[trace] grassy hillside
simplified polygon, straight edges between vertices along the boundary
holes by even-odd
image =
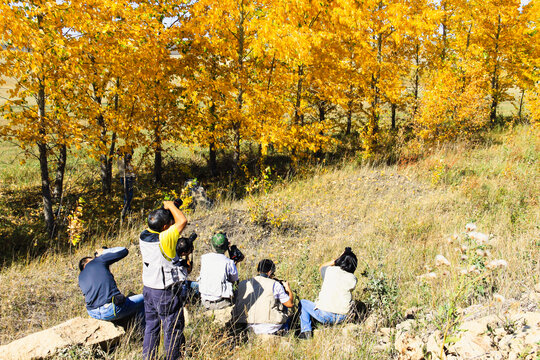
[[[428,320],[438,325],[445,321],[444,308],[456,301],[458,306],[490,301],[493,292],[513,298],[539,281],[540,227],[540,137],[527,125],[489,135],[487,143],[480,145],[458,144],[434,150],[433,154],[416,163],[377,167],[359,166],[354,160],[344,161],[338,166],[320,168],[295,178],[273,183],[267,195],[256,194],[237,201],[221,201],[211,210],[201,210],[189,215],[189,229],[199,232],[194,259],[209,250],[209,237],[216,229],[224,229],[245,254],[247,259],[238,266],[242,279],[254,274],[257,261],[267,256],[277,262],[277,277],[289,280],[298,297],[314,300],[320,288],[319,264],[337,257],[345,246],[352,246],[360,261],[356,276],[360,279],[354,296],[367,302],[377,317],[376,326],[392,325],[401,318],[407,309],[414,306],[436,315]],[[77,284],[77,260],[102,245],[130,247],[130,256],[111,268],[122,291],[142,291],[140,257],[136,246],[138,234],[145,224],[136,216],[116,235],[89,239],[71,253],[51,253],[34,260],[19,261],[0,272],[0,343],[4,344],[31,332],[54,325],[77,315],[85,316],[83,299]],[[299,343],[292,336],[279,346],[250,341],[234,345],[221,330],[209,324],[196,308],[190,308],[191,322],[186,329],[188,352],[193,358],[335,358],[388,359],[392,353],[375,351],[376,335],[372,328],[344,336],[342,325],[324,329],[326,336]],[[465,224],[474,221],[480,231],[492,234],[491,257],[508,261],[507,269],[494,275],[481,284],[471,283],[470,289],[457,299],[454,295],[461,286],[458,265],[461,257],[451,236],[463,233]],[[141,339],[134,335],[125,339],[116,351],[102,357],[116,359],[139,359],[142,346]],[[434,257],[441,253],[453,263],[448,275],[426,282],[416,277],[434,266]],[[66,358],[83,358],[82,351],[75,349]],[[196,263],[193,279],[199,270]]]

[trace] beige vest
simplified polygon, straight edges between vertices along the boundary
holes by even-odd
[[[287,318],[287,310],[273,294],[273,286],[276,281],[271,279],[260,276],[255,276],[254,278],[242,281],[238,284],[238,291],[233,312],[233,316],[238,323],[257,324],[282,324],[286,322]]]
[[[348,314],[352,300],[352,290],[356,287],[357,280],[354,274],[349,273],[336,266],[329,266],[326,270],[324,279],[318,299],[316,302],[316,308],[325,311],[337,314]]]

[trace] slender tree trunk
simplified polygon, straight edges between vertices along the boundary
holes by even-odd
[[[396,129],[396,113],[397,105],[393,103],[391,103],[391,129],[394,130]]]
[[[245,41],[245,28],[244,30],[245,13],[242,2],[241,7],[240,19],[238,24],[237,43],[238,82],[237,85],[238,93],[236,101],[239,112],[241,114],[243,106],[243,100],[244,86],[243,82],[244,72],[244,63]],[[235,176],[239,174],[240,170],[240,143],[241,141],[240,128],[242,124],[239,118],[238,120],[233,126],[234,131],[233,150],[233,173]]]
[[[217,165],[216,150],[215,143],[211,142],[209,146],[209,164],[211,176],[213,177],[217,176]]]
[[[295,123],[298,124],[303,125],[304,115],[300,113],[302,90],[303,76],[304,74],[303,69],[303,65],[299,65],[298,68],[298,72],[299,78],[297,83],[296,100],[295,104],[294,115]]]
[[[445,11],[445,15],[443,16],[442,23],[442,42],[443,46],[441,52],[441,60],[443,64],[446,59],[447,41],[447,28],[446,5],[446,1],[442,1],[442,2],[441,6],[444,13]]]
[[[345,133],[345,135],[350,135],[352,126],[352,122],[353,108],[352,110],[353,105],[353,101],[354,100],[350,99],[347,104],[348,108],[347,113],[347,125]]]
[[[43,205],[43,213],[47,231],[50,238],[55,237],[55,220],[53,210],[53,204],[48,165],[48,151],[46,143],[42,142],[38,142],[39,159],[41,178],[41,185]],[[46,131],[44,127],[45,117],[45,87],[40,81],[37,98],[39,125],[40,123],[39,132],[44,139],[46,135]]]
[[[524,99],[525,89],[523,88],[521,92],[519,107],[518,112],[518,117],[521,123],[522,119],[523,121],[522,116],[523,103]]]
[[[419,54],[420,52],[420,48],[419,44],[417,44],[415,50],[415,64],[416,70],[415,68],[414,83],[414,87],[413,91],[414,101],[412,117],[414,118],[416,116],[418,109],[419,86],[420,68],[419,70],[420,64],[420,58]]]
[[[495,62],[491,80],[492,100],[490,111],[490,119],[493,124],[496,120],[497,116],[497,110],[499,99],[499,43],[501,28],[501,17],[499,14],[498,18],[498,22],[497,31],[495,35],[495,47],[494,52]]]
[[[162,140],[160,134],[160,126],[158,118],[154,131],[154,179],[153,179],[156,184],[160,184],[163,182],[162,171],[163,173],[162,154]]]
[[[67,148],[65,144],[60,146],[56,170],[56,174],[53,191],[53,195],[54,199],[61,199],[63,192],[63,184],[67,159]]]

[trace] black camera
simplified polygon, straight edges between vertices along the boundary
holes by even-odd
[[[244,260],[245,257],[243,253],[238,249],[236,245],[232,245],[228,250],[230,259],[236,262],[240,262],[240,261]]]
[[[196,239],[198,235],[196,233],[192,233],[189,237],[183,237],[179,238],[177,243],[176,250],[176,256],[172,260],[173,265],[178,266],[190,266],[189,262],[185,259],[182,259],[178,254],[189,254],[194,251],[194,247],[193,243]]]

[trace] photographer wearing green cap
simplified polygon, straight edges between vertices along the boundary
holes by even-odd
[[[209,310],[215,310],[225,308],[232,305],[233,291],[233,283],[238,281],[238,271],[235,263],[242,261],[244,257],[235,246],[230,246],[228,238],[224,233],[218,232],[211,238],[211,243],[215,251],[201,256],[201,267],[199,281],[199,291],[201,295],[201,302],[204,307]],[[229,251],[230,258],[224,254]]]

